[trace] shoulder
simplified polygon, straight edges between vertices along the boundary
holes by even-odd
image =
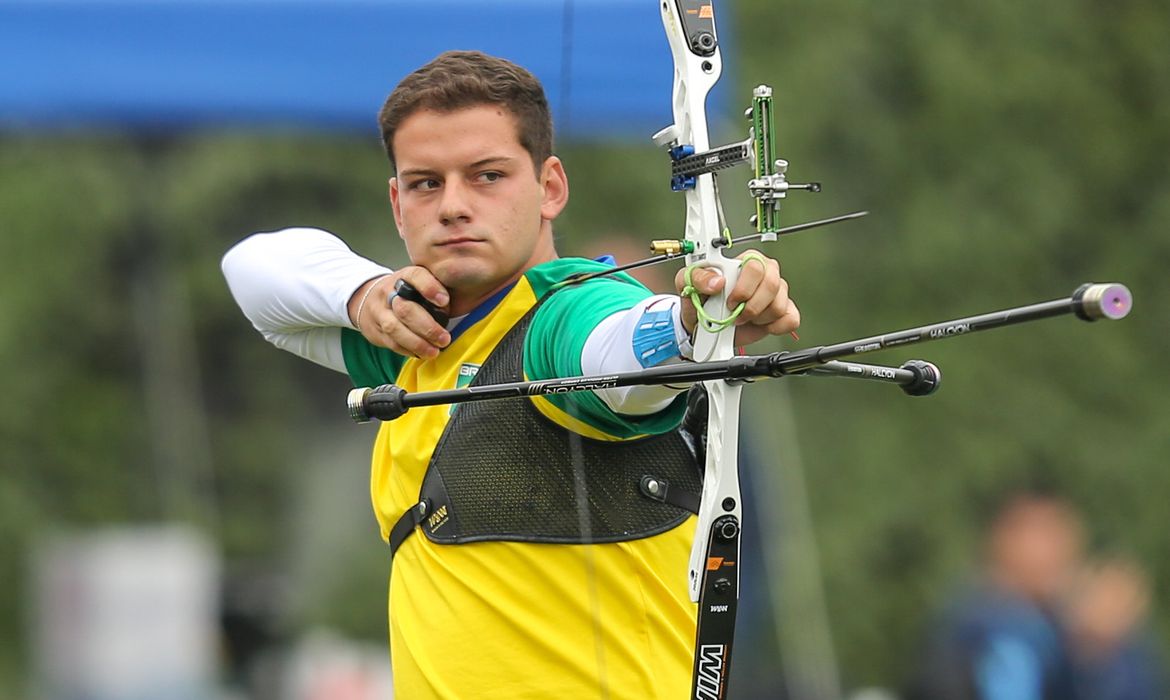
[[[580,258],[562,258],[533,268],[525,275],[536,297],[542,300],[533,320],[530,336],[543,344],[550,343],[556,346],[568,346],[571,352],[578,352],[590,332],[603,320],[612,314],[628,309],[653,293],[630,276],[620,273],[577,283],[571,283],[572,277],[613,269],[610,265]]]
[[[560,258],[532,268],[525,273],[525,278],[537,299],[545,299],[542,309],[550,304],[555,307],[570,301],[578,302],[582,299],[603,302],[607,298],[613,301],[606,306],[631,305],[653,294],[647,288],[628,274],[619,272],[578,283],[573,282],[573,278],[612,270],[613,266],[602,262],[580,258]]]
[[[578,276],[607,271],[612,269],[613,265],[598,261],[576,257],[564,257],[543,263],[527,270],[524,275],[538,299],[556,288],[562,290],[584,288],[601,283],[614,284],[625,284],[643,288],[641,284],[625,273],[617,273],[593,280],[588,283],[579,285],[565,285],[566,281]]]
[[[573,284],[563,284],[573,276],[612,269],[611,265],[578,258],[565,258],[533,268],[529,282],[542,302],[533,317],[525,338],[523,358],[525,376],[530,379],[583,376],[582,355],[590,335],[606,318],[634,307],[654,293],[631,277],[622,273]],[[676,427],[686,400],[676,402],[669,411],[642,417],[618,416],[593,392],[584,391],[545,397],[549,403],[564,414],[585,422],[605,435],[620,438],[660,432]]]

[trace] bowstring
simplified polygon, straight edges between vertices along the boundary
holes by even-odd
[[[606,658],[604,626],[602,622],[601,601],[597,569],[598,564],[593,545],[587,545],[581,548],[584,568],[588,579],[588,603],[591,611],[593,644],[598,676],[598,690],[602,699],[607,700],[610,696]],[[574,26],[574,0],[564,0],[562,4],[562,21],[559,110],[561,119],[559,131],[568,132],[571,123],[572,103],[572,34]],[[573,432],[571,438],[573,467],[578,516],[585,541],[589,541],[591,529],[589,524],[588,497],[585,487],[584,461],[581,449],[581,437]],[[558,284],[553,290],[558,290],[566,285]]]

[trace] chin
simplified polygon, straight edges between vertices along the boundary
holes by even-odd
[[[433,272],[438,280],[449,290],[460,290],[472,288],[479,288],[491,284],[493,279],[498,278],[498,273],[478,265],[473,265],[462,262],[458,264],[441,266]]]

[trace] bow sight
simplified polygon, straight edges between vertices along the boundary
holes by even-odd
[[[699,176],[747,163],[752,165],[754,175],[747,185],[750,194],[756,201],[756,212],[749,221],[757,231],[752,237],[767,242],[776,240],[778,234],[786,232],[779,224],[780,207],[789,190],[821,191],[820,183],[790,183],[787,179],[788,161],[776,157],[772,88],[762,84],[753,91],[752,106],[744,112],[750,123],[748,138],[743,141],[696,153],[693,145],[680,143],[679,129],[675,124],[665,128],[653,136],[655,145],[668,149],[672,161],[670,185],[673,191],[686,191],[696,188]],[[685,241],[671,240],[656,240],[651,243],[651,251],[662,254],[692,253],[694,248]],[[727,246],[748,238],[732,239],[720,210],[720,228],[722,235],[711,240],[711,245],[717,248]]]

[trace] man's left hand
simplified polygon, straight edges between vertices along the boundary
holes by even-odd
[[[779,262],[751,249],[737,256],[741,263],[738,278],[727,298],[726,316],[741,303],[746,302],[736,321],[735,345],[748,345],[768,335],[783,335],[793,331],[800,326],[800,311],[790,298],[788,284],[781,275]],[[726,280],[716,269],[697,267],[692,272],[691,280],[694,287],[704,299],[723,290]],[[692,335],[698,320],[694,306],[688,298],[684,298],[681,310],[683,324]],[[685,284],[685,270],[680,270],[675,281],[680,294]]]

